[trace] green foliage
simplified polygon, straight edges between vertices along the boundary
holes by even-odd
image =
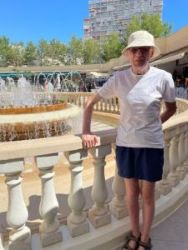
[[[166,23],[163,23],[160,17],[161,16],[157,14],[155,15],[150,15],[146,13],[144,13],[140,16],[134,16],[132,17],[130,22],[127,27],[127,31],[125,35],[125,40],[127,41],[128,36],[133,32],[139,30],[146,30],[152,34],[155,38],[164,36],[168,35],[171,31],[171,26]]]
[[[96,63],[100,61],[100,47],[97,41],[93,39],[87,39],[89,40],[84,40],[83,45],[83,63],[85,64],[89,64]]]
[[[122,49],[122,45],[119,35],[117,33],[113,33],[110,35],[109,36],[104,43],[102,47],[103,51],[102,57],[104,61],[109,61],[110,59],[119,57],[121,54]]]
[[[77,64],[77,60],[81,60],[82,62],[83,48],[83,44],[81,39],[77,39],[77,38],[73,36],[70,41],[68,48],[68,52],[71,59],[70,63]]]
[[[64,57],[66,53],[67,49],[66,45],[65,45],[59,41],[54,39],[52,40],[51,40],[49,44],[49,48],[48,53],[49,51],[49,57],[53,58],[51,59],[56,59],[62,62],[64,62]]]
[[[24,63],[27,65],[32,65],[33,61],[37,59],[37,49],[35,45],[30,41],[26,46],[23,57],[24,57],[23,60],[24,58]]]

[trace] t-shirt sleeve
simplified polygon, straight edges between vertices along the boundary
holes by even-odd
[[[116,82],[116,75],[113,75],[113,76],[109,78],[101,88],[97,90],[97,92],[102,98],[106,99],[114,97],[116,94],[115,88]]]
[[[163,98],[165,102],[175,102],[175,87],[173,79],[171,74],[167,72],[166,71],[164,76],[163,83]]]

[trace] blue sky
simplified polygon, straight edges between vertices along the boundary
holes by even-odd
[[[11,42],[17,42],[22,41],[26,43],[29,41],[36,43],[41,39],[50,40],[54,38],[66,43],[70,41],[71,37],[74,36],[81,38],[83,34],[83,19],[88,17],[88,0],[29,0],[5,0],[1,1],[0,28],[0,36],[4,35],[9,38]],[[174,32],[188,24],[188,0],[164,0],[163,13],[163,21],[164,21],[172,25]]]

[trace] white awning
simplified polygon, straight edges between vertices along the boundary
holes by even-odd
[[[109,73],[95,72],[90,72],[90,74],[96,77],[109,77]]]
[[[151,65],[156,65],[165,64],[169,62],[175,61],[179,59],[182,59],[185,55],[186,52],[180,52],[178,53],[169,55],[162,57],[162,58],[155,61],[151,62]]]

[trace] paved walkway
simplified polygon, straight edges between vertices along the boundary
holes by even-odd
[[[188,199],[186,202],[169,217],[164,221],[157,226],[152,230],[152,236],[151,234],[153,246],[152,250],[188,250]]]

